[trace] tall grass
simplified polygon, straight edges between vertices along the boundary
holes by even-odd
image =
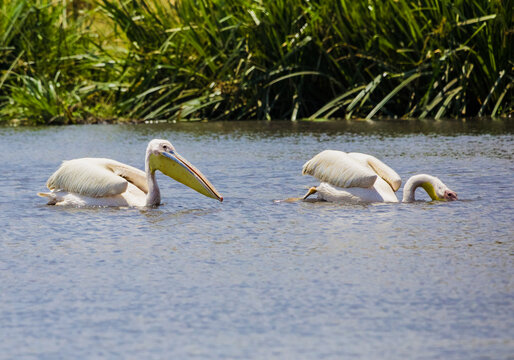
[[[326,40],[322,47],[326,49],[334,49],[330,55],[333,65],[339,67],[346,89],[355,83],[369,86],[359,94],[365,94],[358,108],[369,118],[379,111],[387,114],[405,116],[432,116],[438,118],[444,116],[471,116],[481,113],[494,115],[495,100],[499,107],[502,103],[501,94],[512,87],[513,75],[512,40],[512,1],[434,1],[412,2],[392,1],[349,2],[339,1],[334,9],[323,16],[325,21],[329,21],[333,26],[335,36]],[[356,108],[337,102],[336,106],[340,105],[347,110],[346,116]],[[487,94],[493,94],[494,100],[486,104]],[[504,105],[505,112],[512,108],[512,101]],[[501,86],[496,82],[508,73]]]
[[[379,1],[350,1],[340,0],[310,1],[284,0],[265,2],[249,0],[199,0],[179,1],[172,5],[159,1],[134,0],[124,3],[105,1],[103,7],[131,43],[126,59],[132,71],[130,87],[123,93],[120,112],[147,119],[214,118],[283,118],[345,116],[372,117],[378,115],[420,117],[466,116],[507,114],[512,111],[513,62],[512,57],[512,1],[442,1],[428,0],[417,2],[391,0]]]
[[[513,1],[383,0],[271,0],[129,0],[19,1],[14,3],[0,0],[0,9],[8,8],[0,14],[0,30],[7,29],[0,41],[0,51],[7,55],[0,62],[0,113],[38,118],[40,122],[73,122],[90,117],[113,116],[143,120],[248,119],[289,119],[329,117],[432,117],[509,116],[513,107]],[[41,19],[37,29],[27,19],[36,13]],[[24,103],[23,98],[36,99],[31,105]],[[52,110],[44,109],[47,102]],[[49,55],[42,59],[41,52]]]
[[[66,1],[34,0],[0,0],[0,120],[34,124],[69,124],[94,119],[105,114],[97,105],[104,103],[109,95],[105,90],[113,75],[106,65],[111,59],[101,52],[93,42],[97,40],[91,29],[92,23],[87,3]]]

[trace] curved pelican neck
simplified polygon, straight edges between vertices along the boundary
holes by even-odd
[[[146,206],[155,206],[160,204],[161,200],[160,194],[160,190],[157,183],[155,175],[155,170],[150,168],[150,157],[151,153],[150,149],[147,149],[145,160],[145,170],[147,179],[148,191],[146,198]]]
[[[423,187],[432,200],[438,200],[438,199],[435,193],[434,186],[435,186],[434,179],[432,176],[424,174],[418,174],[420,175],[415,175],[410,178],[406,183],[403,190],[403,198],[402,202],[413,202],[415,199],[415,191],[419,186]]]

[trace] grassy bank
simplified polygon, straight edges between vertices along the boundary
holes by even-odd
[[[512,51],[514,0],[492,1],[322,0],[318,1],[296,0],[259,1],[255,0],[143,0],[124,1],[112,0],[0,0],[0,122],[15,122],[29,124],[64,124],[102,121],[106,119],[149,120],[242,119],[286,119],[341,117],[435,117],[510,116],[513,111],[514,63]]]

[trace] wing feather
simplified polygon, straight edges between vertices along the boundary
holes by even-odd
[[[399,175],[391,168],[380,160],[375,157],[371,155],[359,153],[349,153],[349,155],[362,163],[363,165],[368,166],[379,176],[390,185],[393,191],[397,191],[401,185],[401,179]]]
[[[372,186],[377,178],[377,174],[370,168],[363,165],[348,154],[344,152],[332,150],[325,150],[315,156],[310,160],[304,164],[302,174],[306,174],[311,175],[323,182],[326,182],[332,185],[344,188],[355,187],[361,187],[366,188]]]
[[[148,187],[146,173],[143,171],[134,167],[121,163],[114,161],[112,161],[108,166],[114,173],[124,178],[133,184],[141,190],[146,194],[148,193]]]
[[[126,191],[128,184],[128,180],[136,178],[135,182],[141,182],[142,177],[145,178],[145,188],[146,186],[146,179],[143,172],[137,169],[110,159],[94,158],[83,158],[63,162],[59,169],[47,180],[47,187],[51,190],[62,190],[87,196],[96,197],[114,196],[122,193]]]
[[[378,176],[385,180],[391,187],[393,191],[397,191],[401,184],[401,178],[394,170],[378,159],[370,155],[359,153],[348,153],[332,150],[327,150],[320,153],[304,164],[302,173],[314,176],[322,182],[326,182],[332,185],[344,188],[355,187],[360,187],[365,188],[373,186]]]

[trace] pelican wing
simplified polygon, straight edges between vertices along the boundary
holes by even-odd
[[[148,186],[146,174],[145,172],[141,170],[136,168],[116,161],[110,160],[108,167],[116,174],[122,177],[133,184],[141,190],[146,194],[148,193]]]
[[[129,181],[145,192],[148,192],[146,181],[145,173],[138,169],[109,159],[95,158],[83,158],[63,162],[59,169],[47,180],[47,187],[51,190],[62,190],[87,196],[94,197],[102,197],[118,195],[126,191]]]
[[[393,191],[397,191],[401,184],[400,176],[392,169],[381,161],[370,155],[358,153],[347,153],[339,151],[327,150],[320,153],[307,162],[303,167],[303,175],[308,174],[313,176],[323,182],[326,182],[332,185],[344,188],[355,187],[360,187],[365,188],[373,186],[378,176],[385,180],[391,187]]]
[[[401,185],[401,179],[399,175],[391,168],[387,165],[378,159],[373,156],[365,154],[359,153],[349,153],[348,155],[361,162],[361,164],[368,166],[379,176],[388,183],[395,192],[398,190]]]
[[[325,150],[315,156],[303,165],[302,175],[306,174],[311,175],[323,182],[339,187],[345,188],[354,187],[361,187],[366,188],[372,186],[377,178],[377,174],[370,168],[364,165],[348,154],[344,152],[331,150]]]

